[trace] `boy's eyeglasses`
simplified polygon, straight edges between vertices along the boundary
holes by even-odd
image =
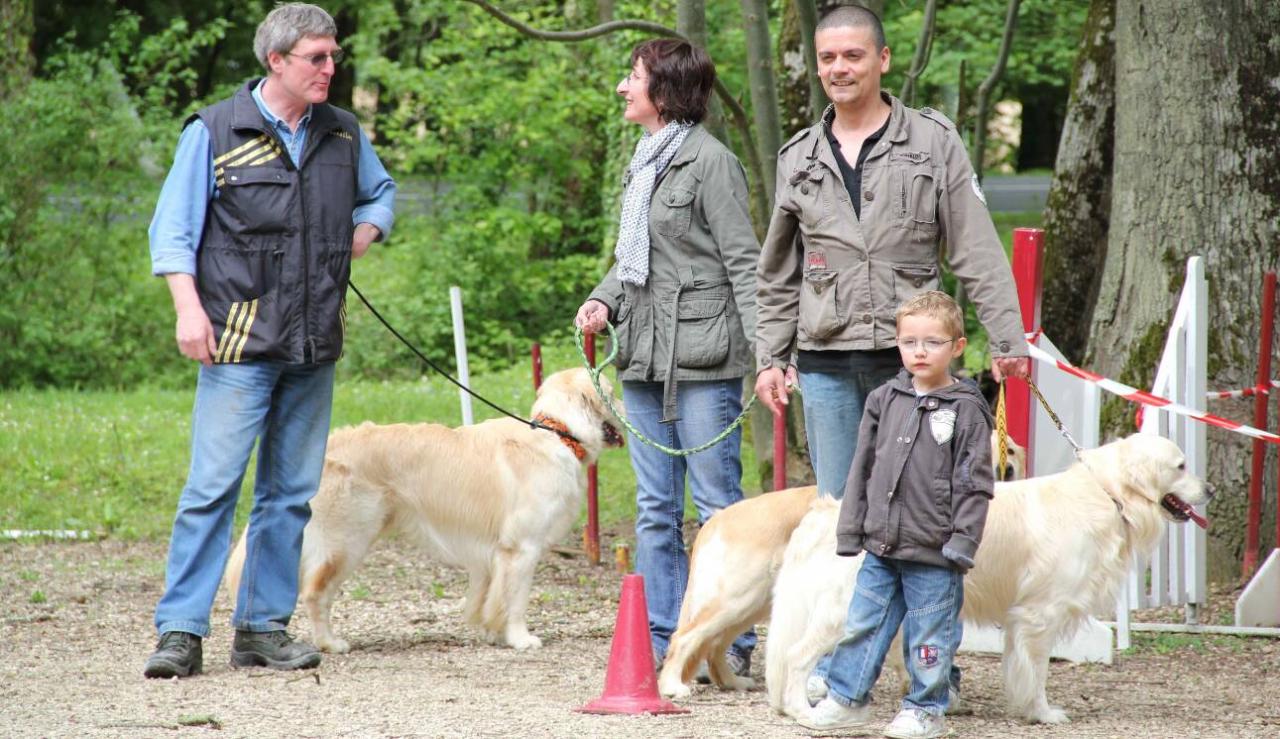
[[[316,69],[320,69],[324,67],[327,60],[331,58],[335,66],[341,63],[345,56],[345,52],[341,49],[337,49],[330,53],[322,53],[306,55],[298,54],[291,52],[287,52],[287,55],[293,56],[305,59]]]
[[[942,350],[948,344],[955,340],[950,338],[946,340],[931,338],[921,340],[912,338],[903,338],[897,340],[897,345],[901,350],[915,352],[921,345],[928,353],[934,353]]]

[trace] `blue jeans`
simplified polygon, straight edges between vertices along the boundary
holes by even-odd
[[[859,372],[844,374],[817,372],[798,372],[811,463],[815,472],[819,493],[839,499],[843,497],[858,438],[858,432],[866,397],[871,391],[897,374],[899,368],[887,368],[881,372]]]
[[[303,531],[310,518],[310,500],[318,490],[328,436],[335,364],[291,365],[268,361],[200,367],[192,420],[192,459],[187,481],[179,501],[169,549],[165,591],[156,608],[155,621],[158,632],[185,631],[204,637],[209,634],[209,613],[228,558],[234,513],[246,467],[255,442],[259,441],[253,506],[249,520],[246,560],[231,624],[238,630],[272,631],[286,628],[297,601],[299,564]]]
[[[848,609],[844,633],[832,657],[827,681],[832,699],[844,705],[862,704],[868,700],[898,627],[902,624],[906,666],[911,677],[911,688],[902,703],[903,708],[919,708],[940,716],[948,706],[950,675],[960,628],[959,614],[963,600],[963,575],[949,568],[878,557],[868,552],[858,573],[855,590]]]
[[[741,488],[742,468],[740,457],[741,427],[716,446],[688,457],[672,457],[632,437],[627,443],[637,482],[636,547],[635,571],[643,576],[651,637],[656,658],[663,658],[676,627],[688,576],[688,559],[683,540],[683,527],[686,473],[701,522],[719,510],[743,499]],[[663,383],[623,381],[623,398],[628,420],[645,435],[671,448],[686,448],[700,445],[715,437],[742,412],[742,379],[679,382],[677,393],[678,422],[662,424]],[[737,637],[731,649],[746,658],[756,644],[756,635],[751,630]]]

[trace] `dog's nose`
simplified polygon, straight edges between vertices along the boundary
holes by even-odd
[[[1216,493],[1216,485],[1209,482],[1204,483],[1204,487],[1206,498],[1212,499]]]

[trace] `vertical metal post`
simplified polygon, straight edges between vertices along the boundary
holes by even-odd
[[[773,490],[778,491],[787,487],[786,464],[786,435],[787,431],[785,409],[783,413],[773,415]]]
[[[456,362],[459,382],[466,388],[470,388],[463,314],[462,293],[459,286],[451,286],[449,291],[453,326]],[[471,397],[466,390],[459,388],[462,420],[462,425],[471,425],[474,421],[471,401]]]
[[[539,389],[543,378],[543,366],[541,348],[539,343],[534,343],[531,348],[531,353],[533,380],[533,385],[536,392]]]
[[[1259,536],[1261,512],[1261,497],[1266,448],[1264,441],[1256,438],[1253,442],[1253,456],[1248,501],[1247,525],[1242,575],[1247,579],[1252,575],[1258,564]],[[1271,354],[1273,343],[1276,279],[1274,271],[1265,273],[1262,301],[1262,323],[1259,344],[1259,354],[1256,385],[1259,391],[1269,385],[1271,370]],[[1268,396],[1258,391],[1255,395],[1253,424],[1255,428],[1266,429]]]
[[[1032,228],[1015,228],[1013,234],[1013,252],[1012,269],[1017,289],[1024,331],[1031,332],[1038,330],[1040,323],[1044,230]],[[1008,430],[1014,441],[1027,449],[1027,476],[1034,476],[1034,441],[1031,437],[1031,398],[1029,386],[1021,380],[1010,378],[1006,388]],[[1037,371],[1037,363],[1032,362],[1033,378]]]
[[[599,529],[598,492],[598,471],[596,463],[588,466],[587,475],[587,523],[584,533],[584,548],[589,562],[593,565],[599,565],[601,560]],[[584,346],[589,365],[596,367],[595,344],[595,333],[584,333]]]

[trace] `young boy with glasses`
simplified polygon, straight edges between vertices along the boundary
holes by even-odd
[[[903,628],[911,684],[900,711],[882,733],[901,739],[945,736],[948,732],[943,715],[948,705],[952,663],[961,638],[962,578],[974,563],[993,489],[990,442],[993,421],[988,405],[973,383],[956,380],[949,372],[950,362],[964,352],[963,315],[954,300],[944,293],[930,290],[908,300],[896,311],[897,344],[905,369],[869,395],[842,504],[837,531],[837,553],[845,557],[865,553],[849,607],[844,634],[832,657],[825,696],[800,723],[814,731],[867,730],[871,719],[870,694],[900,623]]]

